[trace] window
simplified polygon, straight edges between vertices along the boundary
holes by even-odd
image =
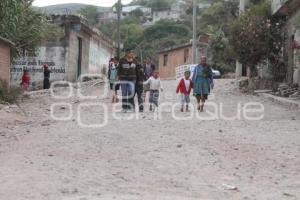
[[[167,66],[168,60],[168,54],[164,54],[164,59],[163,57],[164,61],[163,59],[163,65],[166,66]]]
[[[189,49],[185,49],[184,52],[184,62],[185,64],[188,60],[189,56]]]

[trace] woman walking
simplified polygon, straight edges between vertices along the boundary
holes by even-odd
[[[210,89],[213,88],[214,85],[213,80],[213,74],[211,68],[207,65],[206,61],[206,57],[202,56],[204,57],[201,57],[201,61],[199,65],[196,66],[193,72],[193,76],[192,79],[194,86],[193,93],[194,91],[194,96],[196,97],[198,106],[198,111],[203,112],[204,105],[206,100],[207,100],[208,96],[210,93]]]

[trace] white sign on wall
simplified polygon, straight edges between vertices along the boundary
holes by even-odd
[[[18,58],[13,61],[11,67],[11,85],[19,85],[21,82],[24,69],[28,70],[30,77],[30,86],[34,87],[39,84],[42,83],[44,75],[43,74],[43,67],[46,63],[48,65],[51,72],[50,81],[66,80],[66,65],[65,60],[66,55],[64,47],[40,47],[37,51],[35,56],[27,56]]]

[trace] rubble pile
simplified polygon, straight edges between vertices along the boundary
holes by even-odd
[[[282,83],[284,84],[280,84],[276,93],[275,94],[275,95],[283,97],[288,97],[296,99],[300,99],[300,90],[298,85],[296,84],[289,86],[288,84]]]

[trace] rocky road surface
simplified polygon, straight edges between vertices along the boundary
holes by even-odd
[[[0,106],[0,200],[173,200],[222,200],[226,199],[293,200],[300,199],[300,112],[274,103],[261,97],[238,93],[232,80],[217,80],[215,89],[206,108],[206,113],[199,114],[195,110],[188,113],[179,113],[178,98],[174,92],[176,85],[176,81],[163,81],[165,89],[162,94],[160,112],[146,112],[141,114],[114,112],[109,98],[103,97],[92,99],[80,98],[75,87],[69,99],[54,98],[47,93],[31,97],[17,106]],[[104,87],[98,84],[85,86],[82,90],[83,95],[103,95]],[[63,89],[56,94],[67,95],[68,89]],[[250,117],[263,117],[259,120],[247,119]],[[250,113],[249,108],[255,109],[256,113]],[[96,125],[104,127],[87,127]],[[254,107],[248,105],[256,103]]]

